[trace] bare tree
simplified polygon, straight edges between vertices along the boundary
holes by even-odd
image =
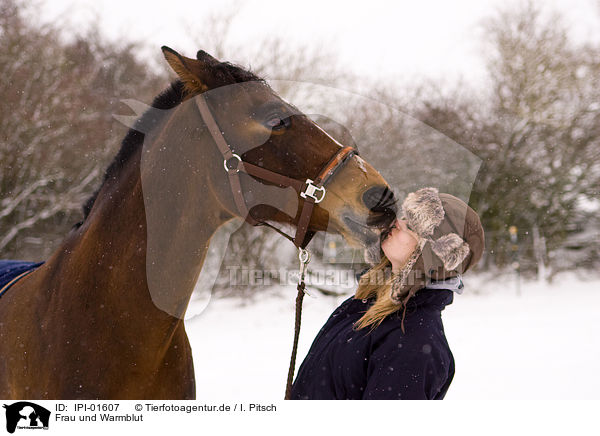
[[[560,16],[546,13],[530,2],[519,8],[502,10],[485,23],[488,45],[488,67],[493,85],[491,99],[483,100],[479,98],[435,100],[423,103],[418,114],[422,119],[470,148],[484,160],[471,200],[482,217],[488,236],[488,246],[494,254],[494,262],[503,266],[511,261],[508,227],[515,224],[520,230],[522,256],[528,261],[524,266],[543,275],[548,262],[552,268],[550,275],[562,269],[575,267],[574,258],[565,255],[564,247],[571,244],[570,239],[585,230],[589,233],[590,218],[596,209],[586,210],[581,204],[594,204],[600,184],[600,83],[598,57],[599,47],[591,45],[577,45],[572,42]],[[594,244],[592,239],[587,246]]]
[[[112,118],[120,99],[126,97],[140,97],[140,82],[145,88],[157,83],[157,78],[142,67],[134,58],[134,46],[116,47],[104,42],[96,29],[65,43],[61,37],[62,29],[36,23],[34,12],[16,1],[7,0],[2,3],[0,14],[0,43],[5,48],[0,54],[0,93],[3,97],[0,106],[0,252],[7,256],[38,258],[47,255],[64,234],[79,218],[82,204],[98,184],[108,160],[118,149],[120,137],[126,132]]]

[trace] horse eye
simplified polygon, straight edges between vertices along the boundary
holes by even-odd
[[[289,126],[289,118],[282,119],[282,118],[278,116],[274,116],[274,117],[269,118],[265,125],[273,130],[281,130]]]

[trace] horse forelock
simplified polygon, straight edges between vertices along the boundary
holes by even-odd
[[[232,79],[233,83],[239,83],[253,81],[263,81],[263,79],[258,76],[254,73],[241,67],[236,65],[229,62],[223,62],[218,65],[214,68],[217,72],[225,75],[226,74]]]

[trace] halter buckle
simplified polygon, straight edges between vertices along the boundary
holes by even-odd
[[[306,199],[308,197],[312,198],[316,203],[320,203],[324,199],[326,192],[325,188],[315,185],[313,180],[307,178],[306,183],[307,185],[305,190],[299,194],[301,197]],[[321,193],[320,198],[315,195],[316,191]]]

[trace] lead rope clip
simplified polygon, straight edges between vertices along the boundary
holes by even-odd
[[[299,280],[298,285],[302,287],[304,293],[312,298],[317,298],[311,294],[306,290],[304,282],[306,274],[308,270],[308,265],[311,259],[310,253],[307,249],[299,248],[299,252],[298,257],[300,262],[299,273]]]

